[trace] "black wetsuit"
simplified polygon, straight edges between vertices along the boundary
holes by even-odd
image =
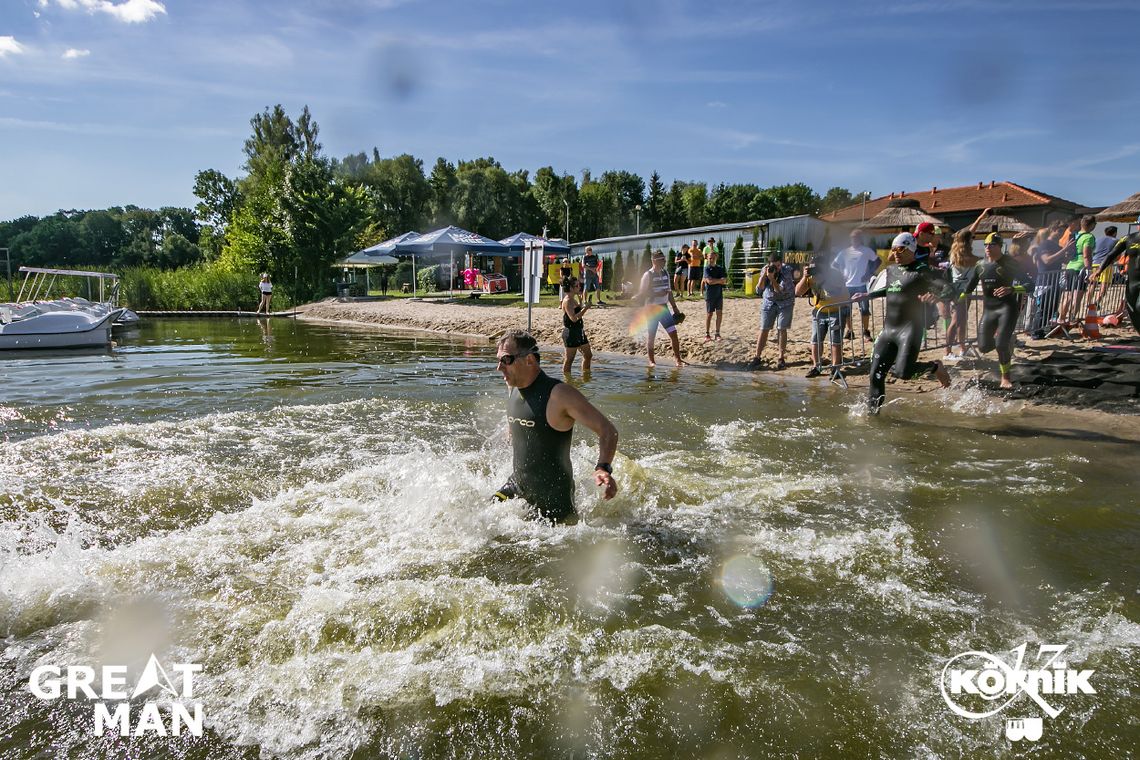
[[[1104,271],[1108,271],[1118,258],[1123,255],[1128,255],[1128,264],[1126,272],[1126,282],[1125,305],[1135,330],[1140,334],[1140,230],[1119,240],[1102,263],[1100,268]]]
[[[571,320],[567,314],[563,311],[563,326],[562,336],[564,347],[572,347],[576,348],[587,344],[588,340],[585,335],[584,330],[584,324],[580,317],[583,310],[583,306],[579,305],[575,307],[575,314],[579,316],[578,321]]]
[[[871,412],[876,412],[885,400],[885,380],[888,370],[904,380],[936,369],[937,362],[917,362],[926,326],[926,304],[918,299],[921,295],[932,293],[942,300],[953,296],[952,286],[924,262],[917,260],[905,266],[893,265],[888,268],[885,288],[868,293],[868,298],[886,297],[884,327],[875,343],[872,357],[868,403]]]
[[[1019,295],[1026,292],[1031,280],[1022,267],[1010,257],[1004,254],[995,261],[984,260],[978,263],[963,286],[961,298],[968,298],[980,281],[983,288],[983,311],[979,333],[979,350],[984,353],[997,349],[999,366],[1003,374],[1007,373],[1012,360],[1013,350],[1013,338],[1019,311]],[[1009,287],[1011,292],[1001,297],[995,296],[993,291],[1001,287]]]
[[[547,420],[547,407],[554,388],[561,382],[541,372],[529,387],[511,389],[507,404],[507,417],[513,452],[513,473],[507,484],[496,493],[496,498],[504,499],[520,497],[536,508],[541,516],[561,523],[573,523],[578,521],[573,499],[574,485],[570,453],[573,430],[559,431],[550,426]]]

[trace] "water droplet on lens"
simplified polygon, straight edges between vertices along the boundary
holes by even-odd
[[[740,606],[748,608],[755,608],[765,605],[772,592],[772,581],[771,574],[766,566],[759,558],[750,556],[737,556],[728,560],[722,568],[721,583],[725,593],[731,601]]]

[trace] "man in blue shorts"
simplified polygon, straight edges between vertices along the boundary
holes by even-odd
[[[760,314],[760,331],[756,347],[756,354],[748,367],[755,368],[761,364],[763,351],[766,345],[769,333],[774,326],[777,330],[778,360],[775,368],[780,371],[786,367],[786,355],[787,335],[792,323],[795,295],[795,282],[793,268],[783,265],[783,252],[773,251],[769,262],[761,273],[758,287],[762,295]]]
[[[709,331],[714,313],[716,318],[715,340],[722,340],[720,331],[723,315],[723,291],[728,282],[726,269],[718,264],[718,252],[713,248],[706,256],[706,265],[703,272],[702,284],[704,291],[706,310],[706,342],[714,339]]]
[[[678,311],[672,292],[669,274],[665,269],[665,254],[660,250],[656,250],[652,257],[652,268],[643,275],[637,297],[646,304],[643,308],[651,315],[648,321],[647,345],[649,367],[655,367],[654,343],[658,326],[663,327],[669,336],[677,367],[683,366],[676,326]]]
[[[832,379],[836,379],[841,363],[843,334],[850,315],[849,295],[841,272],[832,267],[832,261],[824,254],[820,254],[808,264],[796,289],[796,296],[811,295],[813,301],[812,324],[812,344],[811,349],[813,365],[806,376],[810,379],[822,375],[822,348],[825,336],[830,338],[831,352]]]

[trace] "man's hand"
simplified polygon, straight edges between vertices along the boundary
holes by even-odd
[[[935,294],[931,293],[924,293],[918,297],[921,302],[929,304],[937,303],[939,299]]]
[[[1000,286],[993,291],[993,295],[998,298],[1002,298],[1008,295],[1013,292],[1012,288],[1005,286]]]
[[[595,482],[598,487],[604,487],[603,500],[610,500],[615,496],[618,490],[616,482],[611,474],[601,469],[597,469],[594,474]]]

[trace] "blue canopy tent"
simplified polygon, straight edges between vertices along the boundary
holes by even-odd
[[[451,282],[454,278],[454,256],[457,251],[461,253],[477,253],[483,255],[510,255],[505,246],[498,242],[478,234],[453,226],[448,226],[399,243],[394,246],[393,252],[411,254],[413,259],[413,296],[417,285],[415,277],[415,253],[442,253],[447,252],[451,254]]]
[[[418,232],[410,231],[354,253],[350,255],[336,265],[342,267],[365,268],[366,284],[366,293],[370,288],[369,277],[367,269],[369,267],[398,263],[397,259],[389,255],[393,251],[396,244],[405,240],[419,236]]]
[[[513,253],[520,254],[524,251],[525,243],[531,241],[542,242],[546,253],[570,255],[570,248],[568,242],[558,239],[551,240],[523,232],[521,232],[499,241]]]

